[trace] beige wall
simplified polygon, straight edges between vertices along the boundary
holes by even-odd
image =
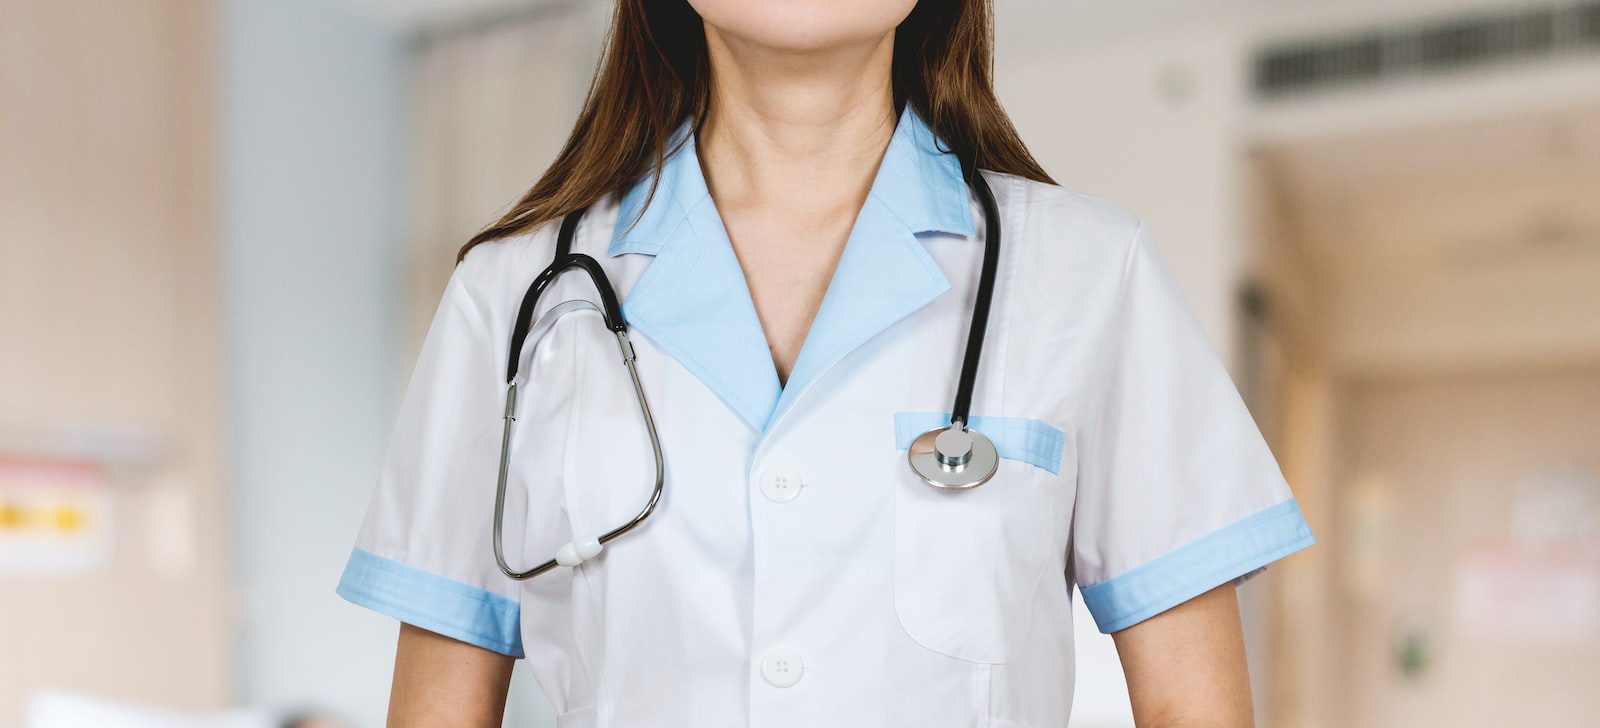
[[[177,706],[220,706],[230,685],[219,413],[212,172],[211,7],[203,0],[148,0],[89,4],[12,0],[0,4],[0,434],[0,455],[60,455],[47,443],[89,425],[135,445],[134,461],[116,468],[112,557],[103,567],[87,573],[21,578],[0,573],[0,727],[18,724],[23,698],[38,689],[57,688]]]
[[[527,190],[559,152],[582,105],[609,16],[605,3],[563,3],[492,25],[442,29],[425,33],[415,47],[413,159],[414,243],[410,328],[417,346],[434,312],[460,246]]]
[[[1447,78],[1265,107],[1250,116],[1252,272],[1268,289],[1273,330],[1287,351],[1290,373],[1279,392],[1283,429],[1273,444],[1321,543],[1280,570],[1279,633],[1273,652],[1270,718],[1274,726],[1497,725],[1471,722],[1516,711],[1506,697],[1554,691],[1517,716],[1544,725],[1580,724],[1581,693],[1567,676],[1600,679],[1557,654],[1528,655],[1449,634],[1458,567],[1470,558],[1460,534],[1494,545],[1519,479],[1541,461],[1584,455],[1567,434],[1587,436],[1587,450],[1600,452],[1592,425],[1551,425],[1593,406],[1600,342],[1596,332],[1600,260],[1580,239],[1595,226],[1594,196],[1600,187],[1600,139],[1593,121],[1600,89],[1595,58]],[[1440,663],[1420,681],[1401,680],[1390,651],[1394,631],[1418,622],[1438,633]],[[1491,607],[1509,621],[1518,617],[1514,604]],[[1374,526],[1370,514],[1387,510],[1395,521]],[[1558,438],[1542,435],[1550,427],[1568,427]],[[1541,672],[1549,665],[1567,665],[1557,676]]]
[[[1335,644],[1332,687],[1340,693],[1325,724],[1381,728],[1409,726],[1591,726],[1600,712],[1600,631],[1591,612],[1588,630],[1540,636],[1541,628],[1523,623],[1561,613],[1561,600],[1528,601],[1530,589],[1495,590],[1483,605],[1463,581],[1474,566],[1514,551],[1530,537],[1514,529],[1543,478],[1559,473],[1588,471],[1592,496],[1600,476],[1600,367],[1365,379],[1350,381],[1341,429],[1343,442],[1334,533],[1338,565],[1331,610]],[[1403,677],[1395,661],[1395,640],[1408,631],[1427,636],[1431,645],[1429,666],[1414,678]],[[1534,548],[1548,562],[1511,568],[1514,573],[1533,579],[1546,570],[1566,568],[1554,557],[1569,544]],[[1600,498],[1585,505],[1587,523],[1600,523]],[[1487,607],[1492,619],[1462,617],[1478,606]],[[1592,551],[1585,562],[1591,570],[1600,560]]]

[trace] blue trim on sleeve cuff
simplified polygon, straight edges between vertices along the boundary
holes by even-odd
[[[981,432],[993,442],[1000,457],[1028,463],[1054,474],[1059,473],[1064,447],[1064,433],[1059,429],[1041,420],[1016,417],[985,416],[972,416],[969,423],[971,428]],[[895,416],[897,450],[906,450],[918,436],[932,429],[949,425],[951,421],[950,413],[922,412],[898,412]]]
[[[518,658],[524,657],[520,631],[520,605],[511,599],[358,549],[354,549],[335,593],[352,603],[369,608],[417,627],[502,654]]]
[[[1080,589],[1085,604],[1103,634],[1119,631],[1160,613],[1228,581],[1249,576],[1274,561],[1312,545],[1314,538],[1295,501],[1291,499],[1234,522],[1113,578]]]

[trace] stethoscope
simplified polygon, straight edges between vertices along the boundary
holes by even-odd
[[[538,274],[522,298],[512,330],[506,372],[506,391],[493,528],[493,551],[498,566],[505,575],[516,580],[530,579],[560,566],[572,567],[599,556],[605,545],[638,527],[654,512],[664,491],[664,467],[660,438],[635,364],[636,354],[614,289],[599,263],[588,255],[570,252],[574,233],[587,208],[566,214],[559,229],[555,255],[551,263]],[[581,311],[598,312],[617,343],[621,360],[628,372],[654,456],[654,478],[650,496],[641,509],[628,521],[600,535],[579,537],[559,548],[553,558],[522,572],[506,563],[503,546],[503,527],[512,434],[519,386],[517,380],[524,346],[531,337],[533,351],[562,317]],[[970,186],[982,205],[987,233],[977,292],[950,424],[920,434],[906,450],[910,470],[931,487],[948,493],[969,490],[990,481],[998,469],[998,452],[990,439],[967,424],[995,286],[1002,228],[995,199],[982,175],[969,168]],[[585,272],[599,295],[600,305],[583,299],[568,300],[554,306],[534,322],[533,313],[540,297],[560,275],[575,268]]]

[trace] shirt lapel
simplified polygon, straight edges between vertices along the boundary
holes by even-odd
[[[948,290],[951,284],[917,236],[937,232],[972,237],[974,229],[966,185],[956,156],[945,151],[921,118],[907,106],[902,114],[878,170],[867,199],[850,234],[831,283],[769,422],[769,429],[835,362]]]
[[[623,304],[624,318],[695,375],[757,433],[762,430],[779,396],[780,384],[742,271],[709,193],[697,157],[694,141],[684,126],[675,151],[662,166],[652,195],[650,177],[638,182],[619,202],[617,222],[608,254],[614,256],[629,253],[653,255],[653,260],[629,293]]]
[[[781,387],[741,268],[707,188],[687,125],[679,134],[680,143],[655,177],[641,180],[621,199],[609,255],[636,253],[656,256],[624,301],[624,317],[699,378],[755,431],[764,433],[835,362],[949,289],[949,282],[917,237],[925,233],[975,234],[966,189],[956,157],[942,149],[926,124],[908,106],[901,116],[786,386]]]

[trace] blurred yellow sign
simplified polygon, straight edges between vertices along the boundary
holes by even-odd
[[[0,458],[0,573],[45,573],[89,570],[103,564],[109,556],[111,535],[111,494],[108,474],[102,464],[86,461]]]

